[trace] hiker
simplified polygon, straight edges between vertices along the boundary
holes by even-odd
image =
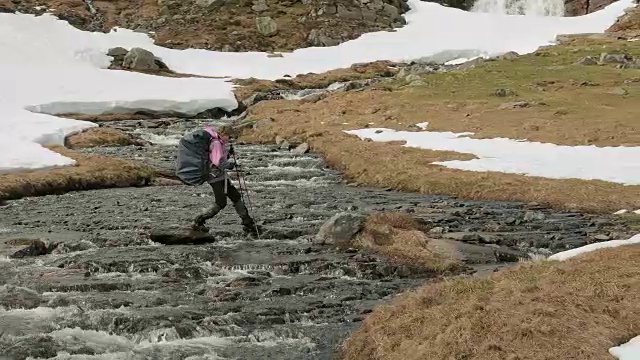
[[[233,155],[233,148],[229,143],[229,127],[221,127],[217,130],[212,127],[207,127],[203,130],[197,130],[184,136],[180,141],[178,159],[178,166],[177,175],[184,182],[190,185],[199,185],[206,182],[212,187],[215,203],[195,218],[192,226],[193,230],[206,232],[205,222],[219,213],[227,204],[227,197],[231,200],[236,211],[241,218],[244,231],[255,235],[257,231],[256,224],[249,214],[241,195],[237,188],[233,186],[226,172],[235,168],[237,163],[229,156]]]

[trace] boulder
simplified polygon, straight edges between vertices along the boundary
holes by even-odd
[[[279,135],[277,137],[276,135],[275,141],[276,145],[281,146],[286,140],[282,137]]]
[[[117,57],[122,57],[126,56],[129,51],[126,49],[122,47],[116,47],[108,50],[107,54],[108,56]]]
[[[498,108],[501,109],[508,109],[525,108],[530,107],[530,103],[526,101],[517,101],[519,102],[507,103],[503,104]]]
[[[310,147],[309,146],[307,142],[301,144],[295,148],[290,151],[293,153],[299,155],[305,154],[305,153],[309,152]]]
[[[337,214],[336,214],[323,224],[313,240],[314,244],[329,244],[334,245],[345,244],[352,240],[354,236],[360,232],[363,226],[365,220],[364,216],[354,213],[342,212]]]
[[[497,60],[510,60],[518,58],[520,56],[517,52],[513,51],[510,51],[503,54],[499,55],[494,58]]]
[[[255,4],[250,8],[255,12],[260,13],[268,10],[269,8],[266,2],[266,0],[256,0],[252,3]]]
[[[122,67],[125,58],[128,52],[128,50],[122,47],[117,47],[115,48],[111,48],[107,53],[107,55],[112,57],[113,59],[111,63],[112,68],[113,67]]]
[[[326,35],[326,33],[322,30],[312,29],[307,37],[307,41],[309,45],[318,47],[322,47],[335,46],[339,44],[341,40],[332,38]]]
[[[0,252],[4,253],[11,258],[20,258],[40,256],[48,254],[49,250],[47,244],[43,241],[39,239],[31,239],[27,238],[21,239],[15,238],[17,239],[12,239],[0,244]]]
[[[536,221],[540,221],[545,220],[546,216],[545,214],[541,212],[532,211],[528,211],[523,215],[523,220],[527,222]]]
[[[625,64],[633,61],[632,57],[626,54],[614,54],[602,53],[599,60],[599,64]]]
[[[575,63],[578,65],[588,65],[586,66],[596,65],[598,64],[598,60],[596,57],[592,56],[587,56]]]
[[[501,89],[496,89],[493,94],[495,96],[499,97],[503,97],[514,96],[515,94],[515,92],[514,91],[510,89],[500,88]]]
[[[204,244],[216,242],[216,239],[214,235],[207,232],[195,231],[189,228],[178,227],[174,226],[167,227],[162,227],[155,229],[148,234],[151,241],[162,244],[169,245],[192,244]]]
[[[284,140],[280,145],[280,149],[283,150],[287,150],[287,151],[291,149],[291,144],[286,140]]]
[[[256,26],[259,33],[264,36],[275,36],[278,32],[277,24],[272,18],[267,16],[268,17],[256,17]]]
[[[156,63],[156,59],[153,53],[145,49],[136,47],[131,49],[126,55],[122,66],[129,69],[138,71],[142,71],[159,70],[160,68]]]

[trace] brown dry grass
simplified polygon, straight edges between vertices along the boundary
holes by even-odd
[[[396,75],[398,70],[391,61],[377,61],[372,63],[355,64],[348,68],[337,69],[318,74],[314,73],[302,74],[289,79],[280,79],[275,81],[261,80],[253,78],[247,79],[235,79],[234,83],[240,86],[233,90],[238,98],[242,100],[247,98],[257,92],[264,92],[273,90],[288,89],[314,89],[325,88],[335,82],[343,82],[380,77],[390,77]]]
[[[433,246],[430,239],[424,234],[422,226],[413,218],[405,214],[394,212],[387,212],[383,213],[374,213],[367,218],[363,229],[354,240],[354,245],[359,248],[368,250],[388,257],[395,261],[422,268],[438,273],[458,270],[462,269],[462,263],[453,256],[453,252],[444,252],[442,248]]]
[[[560,46],[546,48],[518,59],[491,62],[472,70],[428,75],[423,78],[424,86],[406,86],[401,81],[380,90],[333,94],[315,103],[284,101],[261,102],[250,109],[252,119],[271,117],[274,121],[244,135],[242,140],[272,143],[277,134],[293,141],[308,141],[313,151],[324,153],[329,164],[345,172],[347,177],[358,184],[385,187],[428,194],[446,194],[471,199],[534,201],[562,208],[601,212],[640,207],[640,187],[620,185],[602,181],[558,180],[509,174],[460,171],[430,164],[436,161],[474,158],[467,154],[407,148],[397,145],[362,141],[355,137],[346,135],[342,131],[367,127],[384,127],[401,130],[416,130],[414,124],[429,120],[429,129],[434,131],[475,132],[477,137],[504,137],[554,143],[564,145],[639,146],[640,80],[636,69],[617,69],[613,66],[591,66],[573,65],[582,57],[603,52],[626,52],[640,57],[640,43],[611,40],[577,39]],[[522,100],[530,102],[533,106],[517,109],[499,109],[500,104]],[[507,98],[494,96],[495,89],[509,88],[517,94]],[[613,93],[618,88],[627,88],[628,95],[623,96]]]
[[[129,134],[123,131],[111,128],[99,127],[94,127],[68,137],[65,142],[65,146],[70,149],[74,149],[109,146],[119,146],[140,145],[143,143]]]
[[[156,175],[155,171],[151,168],[135,162],[102,156],[87,156],[59,146],[50,149],[78,161],[75,166],[46,170],[0,175],[0,200],[15,199],[30,196],[36,196],[65,193],[70,191],[117,187],[139,186],[148,184]]]
[[[343,359],[396,359],[400,360],[423,359],[435,360],[466,359],[481,360],[612,359],[607,349],[627,341],[640,333],[640,245],[629,245],[618,248],[598,251],[564,262],[550,262],[530,263],[494,274],[487,279],[461,278],[430,285],[399,296],[391,305],[378,307],[344,345]]]

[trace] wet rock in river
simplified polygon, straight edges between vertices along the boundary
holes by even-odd
[[[330,244],[334,245],[345,244],[349,242],[362,228],[364,221],[364,216],[352,213],[343,212],[335,215],[323,224],[315,238],[313,243],[320,244]]]
[[[19,258],[32,257],[44,255],[48,254],[49,250],[47,245],[42,240],[38,239],[12,239],[0,244],[0,251],[7,253],[9,257],[14,258]]]
[[[307,142],[301,144],[295,148],[290,151],[293,153],[299,155],[305,154],[305,153],[309,152],[309,146]]]
[[[214,235],[204,232],[195,231],[188,227],[170,227],[164,228],[160,227],[151,231],[149,235],[150,240],[159,243],[167,245],[192,244],[196,244],[211,243],[216,241]]]

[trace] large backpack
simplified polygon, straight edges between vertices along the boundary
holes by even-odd
[[[219,168],[226,160],[228,153],[226,146],[221,142],[219,133],[213,127],[209,126],[202,130],[196,130],[182,137],[179,143],[176,169],[176,173],[182,182],[188,185],[200,185],[208,179],[212,170],[219,172]]]
[[[207,179],[211,170],[210,153],[210,148],[212,137],[210,133],[205,130],[196,130],[183,136],[179,142],[177,159],[176,164],[176,174],[181,181],[188,185],[202,185]]]

